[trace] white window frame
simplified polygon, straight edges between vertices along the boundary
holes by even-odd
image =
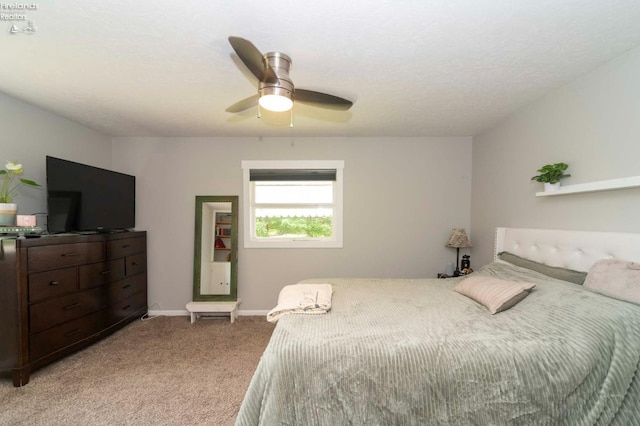
[[[243,208],[244,248],[343,248],[343,177],[344,161],[340,160],[281,160],[277,161],[267,160],[259,161],[245,160],[241,162],[243,173]],[[336,178],[334,194],[334,213],[333,217],[334,231],[332,238],[328,239],[299,238],[260,239],[254,237],[255,219],[250,178],[251,169],[336,169]]]

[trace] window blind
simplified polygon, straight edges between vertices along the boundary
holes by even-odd
[[[250,169],[250,181],[336,181],[336,169]]]

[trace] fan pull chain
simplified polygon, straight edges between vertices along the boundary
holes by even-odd
[[[258,107],[257,118],[260,119],[261,117],[261,112],[260,105],[258,102]]]
[[[293,122],[293,106],[290,110],[290,128],[293,128],[294,127]]]

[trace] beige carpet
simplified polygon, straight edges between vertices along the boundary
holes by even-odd
[[[202,319],[191,325],[187,317],[161,317],[133,323],[99,343],[33,373],[29,385],[15,389],[9,379],[0,379],[0,425],[232,425],[254,371],[273,330],[273,326],[262,317],[241,317],[233,325],[227,319]]]

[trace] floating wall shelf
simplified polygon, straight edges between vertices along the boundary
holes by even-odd
[[[557,191],[537,192],[535,196],[552,196],[601,191],[624,189],[640,187],[640,176],[631,177],[600,181],[562,186]]]

